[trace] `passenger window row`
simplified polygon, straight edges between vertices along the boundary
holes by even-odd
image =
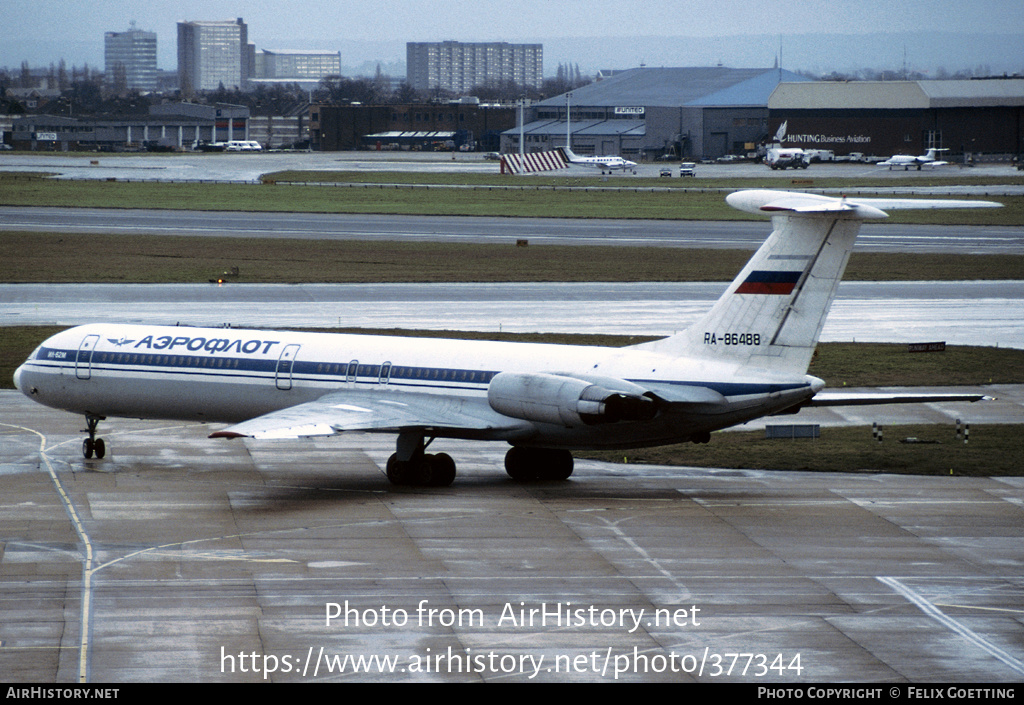
[[[396,379],[408,380],[445,381],[487,384],[497,372],[460,369],[399,366],[387,362],[382,365],[360,364],[356,359],[348,363],[316,363],[295,361],[293,373],[329,375],[343,377],[350,382],[369,379],[384,381]],[[273,360],[248,360],[211,356],[170,355],[118,352],[95,352],[93,356],[93,363],[217,369],[242,369],[272,371],[277,368],[278,362]],[[82,363],[88,359],[83,352]]]

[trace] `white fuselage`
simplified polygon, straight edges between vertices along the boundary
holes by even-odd
[[[618,157],[577,157],[571,163],[584,166],[591,166],[611,170],[632,168],[636,166],[635,162]]]
[[[933,149],[929,149],[925,155],[918,156],[908,155],[895,155],[886,160],[878,163],[881,166],[888,166],[891,170],[894,166],[898,167],[901,166],[906,170],[913,167],[919,170],[925,167],[936,167],[948,165],[948,161],[941,161],[937,160],[936,156],[938,152],[944,150]]]
[[[731,364],[673,356],[637,349],[275,331],[112,324],[93,324],[70,329],[47,339],[15,373],[16,386],[33,400],[52,407],[86,415],[195,420],[234,423],[321,398],[329,392],[351,390],[385,400],[401,401],[403,394],[436,395],[463,411],[479,408],[495,414],[488,404],[488,387],[498,372],[550,373],[599,378],[609,377],[665,389],[710,388],[724,396],[724,403],[665,406],[655,419],[570,427],[560,424],[525,422],[512,431],[437,431],[436,436],[484,438],[551,447],[579,448],[630,447],[675,442],[786,409],[809,399],[821,386],[820,380],[802,375],[755,374]]]

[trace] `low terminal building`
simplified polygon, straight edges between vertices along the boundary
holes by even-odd
[[[768,130],[772,135],[780,134],[782,146],[830,150],[838,157],[856,152],[864,155],[887,156],[898,154],[919,155],[932,148],[949,150],[942,159],[966,159],[979,155],[1014,155],[1024,152],[1024,78],[995,78],[991,79],[870,82],[782,82],[775,88],[768,100]]]
[[[451,103],[426,103],[390,105],[313,105],[310,110],[310,126],[313,149],[327,151],[350,150],[384,150],[388,149],[425,150],[451,147],[494,152],[499,148],[501,132],[515,125],[515,108],[511,106],[485,104],[469,101],[458,101]]]
[[[149,115],[135,118],[101,119],[40,115],[22,117],[12,121],[11,143],[14,148],[31,151],[68,151],[85,150],[116,151],[151,148],[172,149],[191,149],[206,143],[249,139],[249,111],[248,107],[224,104],[204,105],[185,103],[172,103],[152,106]]]

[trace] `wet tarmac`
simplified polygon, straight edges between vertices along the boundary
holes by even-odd
[[[315,284],[293,285],[206,284],[154,285],[120,284],[0,284],[0,325],[68,325],[109,321],[244,327],[343,327],[524,332],[605,333],[636,335],[669,335],[688,326],[708,309],[726,287],[725,283],[525,283],[517,284]],[[999,282],[843,282],[821,335],[824,342],[929,342],[942,340],[950,344],[1024,348],[1024,281]]]
[[[517,485],[502,472],[503,444],[443,442],[458,462],[460,474],[452,488],[431,490],[393,489],[380,470],[394,443],[390,436],[355,435],[297,442],[244,442],[207,439],[210,426],[121,420],[103,423],[111,453],[101,462],[80,457],[82,419],[34,405],[15,391],[0,391],[0,671],[8,683],[261,682],[601,682],[886,683],[897,688],[909,683],[1019,684],[1024,675],[1024,557],[1020,541],[1024,478],[932,477],[678,468],[581,462],[570,482]]]

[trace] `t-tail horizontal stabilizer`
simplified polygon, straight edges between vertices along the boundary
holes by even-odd
[[[1001,207],[997,202],[963,200],[852,198],[766,190],[747,190],[730,194],[726,199],[731,206],[746,212],[771,216],[774,230],[708,313],[687,330],[665,339],[638,346],[655,352],[786,374],[805,374],[863,220],[887,218],[886,209]]]

